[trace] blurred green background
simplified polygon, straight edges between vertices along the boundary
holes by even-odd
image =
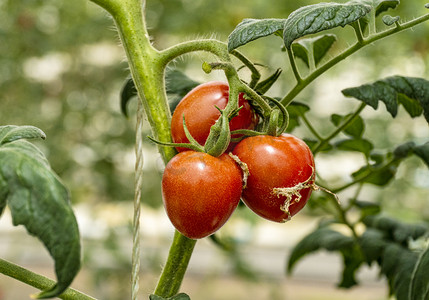
[[[92,270],[86,272],[98,274],[92,281],[99,284],[100,299],[120,299],[121,293],[129,293],[127,284],[118,284],[114,292],[102,292],[108,276],[112,282],[126,278],[129,263],[127,249],[129,241],[123,242],[121,238],[128,237],[132,213],[134,157],[134,120],[135,102],[130,105],[131,116],[128,120],[120,113],[119,96],[121,87],[128,75],[127,63],[111,18],[105,12],[90,1],[43,0],[0,0],[0,124],[33,125],[42,129],[47,135],[46,141],[36,142],[47,156],[52,166],[70,189],[85,240],[85,258]],[[332,128],[328,119],[333,112],[345,114],[358,103],[341,95],[341,89],[366,83],[382,77],[399,75],[429,78],[429,24],[427,23],[365,48],[330,71],[296,98],[314,107],[309,116],[322,133],[328,133]],[[225,41],[228,35],[243,18],[284,18],[299,7],[320,1],[248,0],[244,1],[162,0],[147,0],[147,20],[154,44],[161,49],[185,40],[212,37]],[[368,187],[363,191],[368,200],[380,202],[392,214],[401,218],[429,220],[428,192],[429,186],[428,170],[419,159],[410,158],[401,166],[396,179],[384,190]],[[419,144],[428,140],[429,128],[423,118],[413,119],[402,113],[393,121],[381,106],[377,111],[367,108],[364,112],[367,122],[366,138],[374,140],[376,150],[385,151],[411,139]],[[148,222],[143,234],[151,240],[170,239],[151,218],[162,217],[161,228],[170,228],[168,222],[162,214],[159,182],[161,178],[162,165],[153,145],[146,141],[143,201]],[[271,92],[275,96],[283,95],[294,83],[286,55],[280,51],[281,39],[269,37],[244,46],[242,50],[251,60],[270,66],[262,72],[267,74],[280,66],[284,69],[281,79]],[[328,157],[322,154],[317,162],[322,177],[332,188],[349,179],[348,175],[359,168],[363,158],[359,154],[355,155]],[[220,73],[208,75],[201,71],[201,63],[211,57],[204,54],[194,54],[175,61],[171,66],[182,70],[196,81],[203,81],[221,77]],[[390,14],[403,16],[404,21],[425,13],[425,0],[409,0]],[[354,41],[353,29],[349,28],[331,30],[341,36],[331,51],[333,55]],[[147,261],[143,267],[158,271],[163,259],[150,244],[145,245]],[[252,224],[249,230],[257,231],[255,224],[265,225],[266,221],[259,221],[246,211],[240,211],[234,218],[235,224]],[[107,256],[113,263],[115,272],[107,273],[97,261],[99,248],[111,249]],[[301,218],[305,224],[315,224],[307,215],[320,215],[320,211],[309,207]],[[249,243],[256,233],[245,234],[240,230],[238,237]],[[306,138],[310,135],[306,129],[299,127],[294,132]],[[274,293],[271,299],[284,299]],[[0,300],[13,298],[2,298],[0,281]],[[144,135],[151,134],[147,127]],[[299,65],[304,73],[304,65]]]

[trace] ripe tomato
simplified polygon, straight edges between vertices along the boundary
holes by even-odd
[[[232,158],[226,154],[216,157],[211,156],[205,153],[192,151],[186,151],[178,154],[168,163],[164,171],[162,182],[162,193],[164,205],[169,218],[177,230],[186,236],[192,239],[197,239],[205,237],[213,233],[223,226],[238,205],[242,189],[242,175],[241,170]]]
[[[215,106],[224,109],[228,103],[229,89],[227,83],[215,81],[202,84],[196,87],[187,94],[178,104],[173,114],[171,122],[171,129],[173,142],[178,143],[187,143],[189,142],[185,134],[183,126],[183,116],[185,117],[186,125],[189,131],[195,140],[203,146],[210,132],[210,128],[220,116],[220,112]],[[253,129],[258,121],[257,113],[254,113],[248,101],[240,93],[238,106],[242,107],[238,114],[230,122],[230,130],[245,129]],[[177,151],[183,151],[188,149],[178,147]],[[230,150],[233,149],[231,144]]]
[[[311,194],[314,181],[314,161],[313,156],[308,146],[301,140],[289,134],[283,134],[277,137],[265,135],[250,137],[243,140],[234,148],[233,154],[238,156],[241,161],[247,164],[249,171],[249,176],[247,180],[247,187],[243,190],[242,199],[245,204],[257,214],[267,219],[278,222],[283,222],[288,220],[305,206]],[[289,198],[284,195],[280,195],[279,190],[282,190],[284,194],[289,191],[291,187],[295,187],[295,194],[289,193]]]

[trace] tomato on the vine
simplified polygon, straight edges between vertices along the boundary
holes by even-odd
[[[233,152],[242,162],[246,163],[249,171],[249,176],[247,180],[247,187],[243,190],[242,199],[245,204],[257,214],[267,219],[278,222],[283,222],[289,219],[303,208],[307,202],[313,189],[315,169],[314,161],[312,153],[304,141],[290,134],[283,134],[277,137],[265,135],[250,137],[244,139],[234,148]]]
[[[233,159],[227,154],[215,157],[202,152],[187,151],[177,154],[166,166],[162,180],[162,193],[164,205],[169,218],[177,230],[188,238],[197,239],[211,235],[224,225],[239,203],[242,187],[242,171]]]
[[[185,117],[186,126],[193,138],[203,146],[210,132],[210,127],[220,118],[220,111],[216,108],[225,109],[229,99],[229,87],[227,83],[215,81],[202,84],[196,87],[187,94],[179,103],[174,111],[171,122],[171,130],[173,142],[178,143],[188,143],[189,141],[186,136],[183,126],[183,117]],[[247,129],[253,129],[257,123],[259,118],[252,108],[248,101],[244,98],[244,94],[240,93],[238,103],[241,108],[237,116],[231,119],[230,124],[230,130]],[[184,151],[186,148],[177,147],[177,151]],[[232,150],[233,145],[228,149]]]

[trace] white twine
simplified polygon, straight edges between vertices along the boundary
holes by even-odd
[[[135,172],[135,182],[134,205],[133,228],[133,238],[132,261],[132,292],[131,294],[132,300],[138,300],[139,284],[140,260],[140,222],[141,200],[141,193],[143,181],[143,144],[142,132],[143,126],[143,109],[142,104],[139,99],[138,103],[136,127],[136,136],[135,151],[136,155]]]

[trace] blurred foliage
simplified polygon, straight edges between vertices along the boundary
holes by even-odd
[[[47,141],[38,144],[47,156],[52,166],[71,190],[74,203],[85,202],[131,201],[133,194],[134,144],[134,112],[128,120],[120,114],[119,91],[128,73],[124,53],[118,42],[113,23],[103,10],[87,0],[66,1],[62,0],[0,0],[0,124],[35,125],[47,133]],[[306,117],[323,132],[329,132],[333,127],[327,119],[334,113],[344,115],[356,102],[342,97],[340,89],[369,82],[380,77],[395,74],[428,77],[429,55],[428,24],[426,23],[364,49],[326,74],[296,99],[314,107]],[[151,1],[147,0],[147,21],[156,46],[163,48],[184,40],[200,37],[214,37],[224,41],[237,24],[245,18],[285,18],[298,7],[319,2],[314,0],[292,1],[266,0],[237,1],[169,0]],[[400,169],[397,180],[382,192],[369,189],[367,194],[391,208],[407,206],[429,219],[429,212],[422,201],[429,185],[420,177],[428,172],[420,161],[410,158],[408,164]],[[365,138],[375,141],[374,149],[386,149],[407,140],[415,140],[420,143],[429,136],[426,124],[402,115],[390,124],[390,116],[380,111],[367,113]],[[272,90],[272,94],[281,95],[294,83],[285,54],[280,51],[282,41],[274,36],[254,42],[241,50],[253,60],[272,67],[261,70],[270,74],[280,65],[284,67],[279,82]],[[160,189],[161,167],[153,145],[146,143],[145,148],[144,202],[154,207],[160,206]],[[209,77],[201,71],[202,53],[201,56],[188,56],[174,63],[174,67],[184,70],[195,80],[204,81]],[[416,0],[400,6],[394,13],[409,19],[424,13],[426,0]],[[330,30],[341,38],[330,49],[334,54],[354,40],[354,31],[350,28]],[[340,175],[320,174],[334,185],[351,179]],[[312,137],[302,124],[293,131],[304,137]],[[300,66],[305,74],[305,64]],[[146,127],[145,135],[150,133]]]

